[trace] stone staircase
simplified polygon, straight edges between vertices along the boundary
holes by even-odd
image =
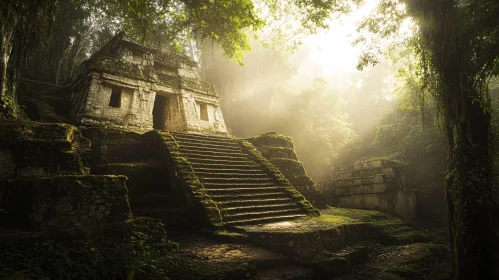
[[[271,176],[265,172],[264,168],[251,159],[241,148],[240,144],[232,138],[182,133],[177,132],[172,134],[179,147],[181,154],[186,157],[199,181],[203,184],[204,190],[221,210],[223,221],[229,225],[259,224],[289,220],[307,216],[305,209],[297,202],[281,187],[276,184]]]

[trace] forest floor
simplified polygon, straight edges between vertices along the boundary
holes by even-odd
[[[157,271],[157,277],[137,277],[136,279],[205,280],[308,280],[312,279],[359,280],[437,280],[450,279],[450,255],[446,229],[418,225],[377,211],[349,209],[330,208],[320,212],[322,216],[285,222],[240,228],[234,231],[225,228],[219,232],[209,232],[172,236],[168,238],[178,243],[177,247],[163,241],[154,241],[144,233],[132,236],[131,243],[123,239],[120,233],[116,236],[107,234],[103,236],[101,241],[79,240],[63,242],[57,237],[39,238],[30,233],[23,234],[10,231],[0,233],[0,248],[6,248],[8,243],[12,245],[14,239],[19,239],[19,243],[27,243],[22,240],[41,239],[34,246],[0,257],[0,279],[23,279],[15,276],[24,275],[24,279],[40,279],[39,275],[47,275],[46,279],[61,279],[76,276],[106,275],[100,279],[111,279],[129,274],[130,268],[120,271],[132,260],[139,260],[142,274]]]
[[[174,279],[322,279],[353,280],[371,279],[378,280],[396,280],[405,279],[438,280],[449,279],[450,273],[449,247],[445,228],[413,227],[409,222],[377,211],[331,208],[323,211],[320,217],[299,220],[281,223],[244,227],[243,232],[236,233],[224,232],[222,238],[210,238],[210,236],[192,235],[175,239],[179,244],[179,250],[174,263],[182,263],[182,268],[172,267],[170,271],[175,271],[170,277]],[[337,248],[325,249],[324,242],[314,243],[318,232],[323,235],[319,238],[328,238],[328,232],[339,231],[347,226],[347,230],[341,233],[343,241],[351,238],[350,234],[357,234],[367,228],[372,236],[368,238],[360,235]],[[302,247],[315,247],[319,249],[311,252]],[[281,244],[289,244],[290,250],[283,248]],[[264,237],[255,240],[255,235]]]

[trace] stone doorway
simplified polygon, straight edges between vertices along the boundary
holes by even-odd
[[[166,96],[161,96],[163,95],[156,94],[153,110],[153,128],[155,129],[162,130],[166,128],[167,115],[168,99]]]

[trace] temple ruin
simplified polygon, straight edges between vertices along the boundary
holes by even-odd
[[[200,79],[196,62],[184,55],[168,51],[162,51],[145,47],[131,39],[125,32],[120,32],[103,47],[82,64],[77,75],[71,82],[71,116],[78,125],[99,125],[139,131],[145,131],[154,129],[183,132],[193,131],[209,133],[223,133],[227,132],[219,102],[219,98],[213,86]]]

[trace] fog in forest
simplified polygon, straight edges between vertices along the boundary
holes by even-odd
[[[221,97],[221,102],[225,120],[230,131],[237,137],[250,137],[267,132],[272,131],[292,137],[300,160],[304,163],[308,174],[316,181],[329,180],[334,165],[351,164],[353,159],[341,159],[340,153],[365,137],[369,138],[379,123],[388,112],[400,105],[395,92],[396,86],[395,76],[386,62],[360,71],[356,69],[359,49],[350,44],[354,35],[331,31],[329,35],[325,33],[311,36],[293,52],[284,50],[264,48],[259,41],[253,41],[252,50],[245,55],[243,68],[225,57],[215,46],[207,45],[207,56],[202,73],[206,79],[213,83]],[[337,40],[343,42],[338,45]]]

